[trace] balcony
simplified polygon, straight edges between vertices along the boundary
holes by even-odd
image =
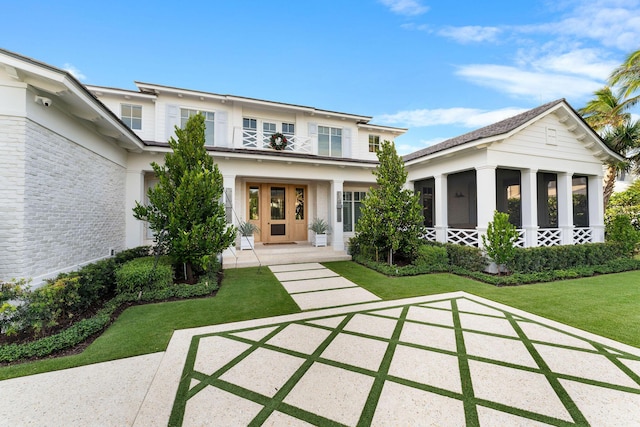
[[[275,151],[270,145],[270,138],[273,132],[263,132],[259,130],[249,130],[237,127],[233,131],[233,148],[240,148]],[[312,137],[289,134],[285,134],[287,141],[285,148],[281,151],[308,154],[316,154]]]

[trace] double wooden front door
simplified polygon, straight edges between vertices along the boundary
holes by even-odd
[[[291,184],[251,184],[247,184],[248,204],[247,218],[260,228],[260,233],[256,233],[255,239],[264,243],[280,243],[298,241],[306,241],[308,236],[307,229],[306,206],[307,186]]]

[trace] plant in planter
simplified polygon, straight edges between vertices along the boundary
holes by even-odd
[[[261,231],[258,226],[248,221],[242,221],[237,227],[238,231],[241,236],[241,250],[249,249],[253,249],[254,245],[254,233]]]
[[[329,224],[325,220],[321,218],[315,218],[309,225],[308,229],[315,232],[313,245],[317,247],[322,246],[327,246],[327,234],[330,230]]]

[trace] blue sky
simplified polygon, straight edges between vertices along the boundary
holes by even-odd
[[[140,2],[132,1],[89,2],[61,1],[6,2],[0,17],[0,47],[72,71],[83,83],[135,90],[134,80],[218,93],[238,95],[350,113],[373,116],[374,123],[411,129],[395,142],[400,153],[404,154],[496,121],[557,98],[566,98],[575,109],[582,107],[596,89],[601,87],[610,73],[631,52],[640,48],[640,0],[469,1],[403,0],[219,0],[179,2]]]

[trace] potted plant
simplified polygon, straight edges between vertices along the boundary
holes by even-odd
[[[329,225],[324,219],[320,218],[315,218],[309,225],[308,229],[314,232],[314,239],[313,243],[315,247],[323,246],[327,246],[327,233],[330,229]]]
[[[241,236],[241,243],[240,248],[241,250],[250,249],[254,249],[254,233],[261,231],[258,226],[248,221],[242,221],[238,224],[237,229]]]

